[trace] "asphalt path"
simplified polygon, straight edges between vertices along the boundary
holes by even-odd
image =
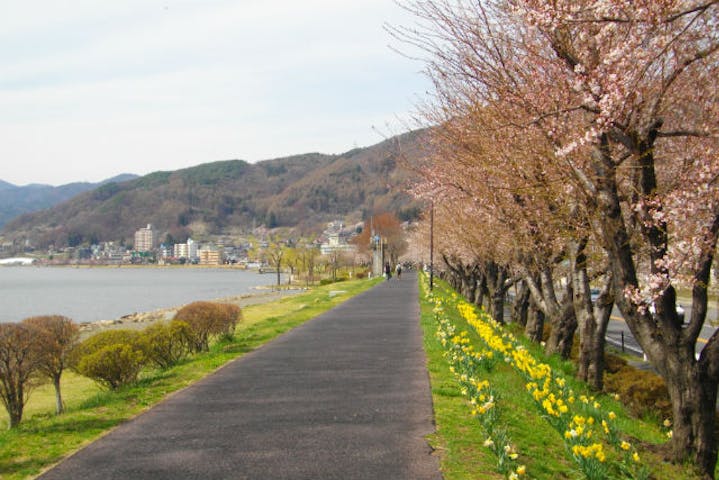
[[[416,276],[411,274],[383,283],[231,363],[205,379],[176,394],[73,455],[39,478],[46,479],[246,479],[441,480],[438,463],[424,437],[434,431],[430,390],[420,327]]]

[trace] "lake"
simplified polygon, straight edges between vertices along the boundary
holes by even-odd
[[[56,314],[67,316],[79,323],[115,319],[128,314],[178,306],[197,300],[211,300],[249,293],[256,287],[270,285],[276,281],[276,275],[265,275],[239,269],[217,268],[107,267],[89,268],[61,267],[0,267],[0,322],[18,321],[30,316]]]

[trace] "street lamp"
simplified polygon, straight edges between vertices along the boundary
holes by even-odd
[[[433,276],[434,271],[433,266],[433,246],[434,212],[434,204],[432,200],[431,204],[430,217],[430,280],[429,285],[430,291],[433,291]]]

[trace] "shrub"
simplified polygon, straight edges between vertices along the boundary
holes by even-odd
[[[115,390],[121,386],[134,382],[147,360],[142,348],[139,332],[131,330],[108,330],[96,333],[84,341],[73,351],[72,360],[73,368],[80,374],[86,376],[111,389]]]
[[[189,325],[185,322],[181,321],[175,321],[168,323],[156,323],[144,329],[140,337],[140,343],[143,351],[147,357],[147,359],[161,369],[166,369],[176,364],[185,358],[190,352],[190,346],[189,341],[191,337],[191,333]]]
[[[101,348],[109,345],[122,344],[138,345],[140,335],[139,331],[124,329],[111,329],[97,332],[80,343],[73,351],[73,357],[78,360],[82,355],[93,353]]]
[[[626,364],[615,373],[605,375],[605,391],[619,394],[623,402],[635,416],[644,418],[649,417],[659,420],[672,417],[671,406],[668,391],[663,380],[654,372],[639,370]]]
[[[128,344],[115,344],[104,346],[92,353],[84,355],[80,360],[76,368],[79,373],[113,390],[135,382],[145,362],[145,356],[142,351]]]
[[[334,283],[332,279],[321,279],[319,283],[320,286],[323,286],[328,285]]]
[[[605,356],[605,369],[607,374],[611,374],[619,372],[623,368],[627,366],[627,361],[619,356],[606,353]]]
[[[240,307],[234,304],[226,304],[217,304],[220,326],[222,330],[221,335],[222,335],[231,339],[233,336],[238,322],[242,320],[242,315]]]
[[[231,336],[237,323],[241,317],[241,312],[239,306],[228,304],[224,304],[202,301],[198,301],[185,306],[177,312],[173,320],[186,322],[190,331],[190,347],[193,352],[209,351],[209,342],[212,337],[223,335]]]

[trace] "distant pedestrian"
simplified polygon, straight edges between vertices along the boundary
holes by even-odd
[[[391,278],[391,271],[392,273],[391,267],[389,262],[386,262],[385,267],[385,275],[387,280],[389,281]]]
[[[398,263],[396,266],[396,273],[398,281],[401,278],[402,268],[401,264]]]

